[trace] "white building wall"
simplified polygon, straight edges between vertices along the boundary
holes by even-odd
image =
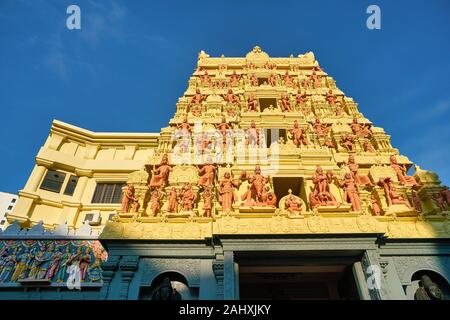
[[[12,211],[16,203],[17,203],[18,196],[19,195],[2,192],[0,192],[0,230],[4,230],[6,227],[8,223],[7,222],[6,216]]]

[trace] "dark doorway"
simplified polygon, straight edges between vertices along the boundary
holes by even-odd
[[[277,108],[277,102],[276,98],[260,98],[259,100],[260,110],[261,112],[265,109],[270,107],[271,105],[273,108]]]
[[[239,252],[239,278],[240,300],[355,300],[359,299],[358,293],[352,271],[352,266],[357,257],[324,257],[317,256],[285,258],[266,252],[266,259],[252,257]]]

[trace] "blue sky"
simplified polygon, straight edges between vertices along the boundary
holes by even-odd
[[[437,172],[445,184],[450,184],[450,40],[450,1],[252,1],[178,1],[64,0],[0,0],[0,104],[2,114],[0,172],[0,191],[16,192],[23,187],[33,167],[35,156],[47,137],[52,119],[58,119],[94,131],[120,131],[157,132],[167,124],[175,109],[175,104],[186,88],[188,78],[195,68],[198,51],[203,50],[213,56],[243,56],[257,44],[271,56],[285,56],[313,51],[322,67],[336,79],[338,87],[358,102],[360,111],[376,125],[384,128],[391,137],[393,146],[423,168]],[[66,9],[71,3],[81,7],[81,30],[67,30],[66,25]],[[381,7],[381,30],[366,29],[366,9],[372,3]]]

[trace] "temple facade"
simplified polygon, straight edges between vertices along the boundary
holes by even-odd
[[[438,175],[414,165],[414,174],[407,174],[413,163],[390,144],[390,136],[359,112],[357,103],[338,88],[334,79],[322,69],[312,52],[284,58],[271,57],[258,46],[243,57],[211,57],[203,51],[198,54],[197,68],[189,79],[187,89],[176,104],[173,117],[159,133],[97,133],[54,120],[46,141],[36,156],[34,168],[13,210],[7,217],[8,226],[0,235],[0,299],[329,299],[401,300],[450,298],[450,191],[440,183]]]

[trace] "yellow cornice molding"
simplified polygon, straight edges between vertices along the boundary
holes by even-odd
[[[150,133],[114,132],[95,132],[72,125],[58,120],[53,120],[51,128],[51,132],[66,136],[75,140],[79,140],[83,142],[103,144],[105,143],[112,144],[116,143],[121,145],[129,143],[157,144],[158,139],[160,135],[159,133]]]

